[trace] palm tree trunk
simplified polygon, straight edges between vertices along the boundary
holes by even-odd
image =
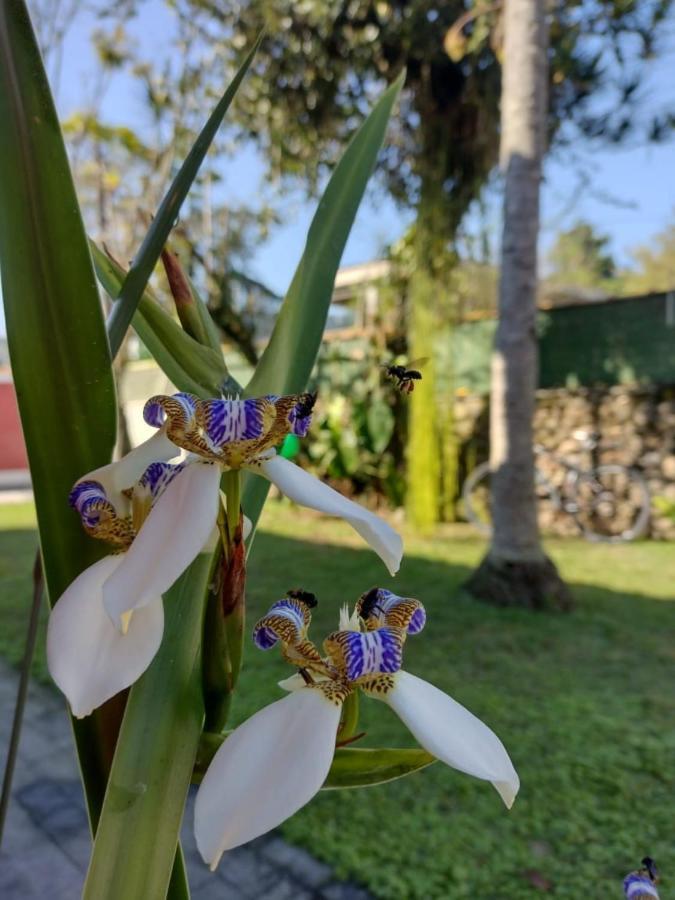
[[[569,608],[571,598],[552,561],[545,556],[539,538],[535,502],[532,423],[538,370],[536,330],[537,243],[539,226],[539,197],[546,129],[547,39],[544,0],[504,0],[504,55],[502,91],[500,160],[505,179],[498,327],[492,361],[490,434],[491,444],[493,537],[490,550],[466,586],[474,596],[496,604]]]

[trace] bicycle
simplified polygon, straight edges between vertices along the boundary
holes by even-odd
[[[602,464],[584,468],[538,444],[533,448],[537,459],[547,460],[563,472],[559,486],[553,483],[546,472],[535,462],[535,485],[540,518],[551,522],[558,512],[567,513],[574,521],[579,532],[589,541],[614,543],[627,542],[640,537],[646,530],[650,515],[650,495],[647,483],[641,472],[635,468],[618,464]],[[490,464],[485,462],[474,469],[463,484],[462,497],[467,520],[482,533],[487,535],[491,534],[490,503]],[[593,454],[599,447],[599,434],[578,429],[571,435],[580,443],[580,448]],[[603,450],[617,445],[604,445]]]

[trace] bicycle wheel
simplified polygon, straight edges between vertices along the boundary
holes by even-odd
[[[465,518],[481,533],[489,536],[492,532],[491,497],[491,475],[490,466],[487,462],[480,465],[473,470],[464,483],[462,494]],[[535,469],[535,489],[539,524],[543,531],[551,530],[556,514],[561,508],[561,502],[558,490],[539,469]]]
[[[625,466],[608,464],[600,466],[579,476],[574,491],[575,510],[574,517],[585,538],[589,540],[614,543],[631,541],[644,533],[648,525],[650,513],[650,496],[647,484],[641,473]]]

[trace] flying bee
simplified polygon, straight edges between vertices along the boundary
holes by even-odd
[[[382,365],[381,368],[384,369],[386,377],[395,382],[398,390],[402,393],[410,394],[414,389],[414,382],[422,379],[422,373],[415,367],[422,367],[428,360],[428,356],[411,361],[405,365]]]

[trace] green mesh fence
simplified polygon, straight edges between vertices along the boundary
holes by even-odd
[[[675,384],[675,291],[669,294],[657,294],[554,309],[540,312],[537,319],[540,356],[539,386],[543,388],[627,384]],[[460,325],[456,328],[450,346],[454,359],[456,386],[470,392],[486,393],[489,389],[489,358],[496,325],[494,319]],[[442,348],[439,338],[439,354],[444,355],[449,352],[447,344]]]

